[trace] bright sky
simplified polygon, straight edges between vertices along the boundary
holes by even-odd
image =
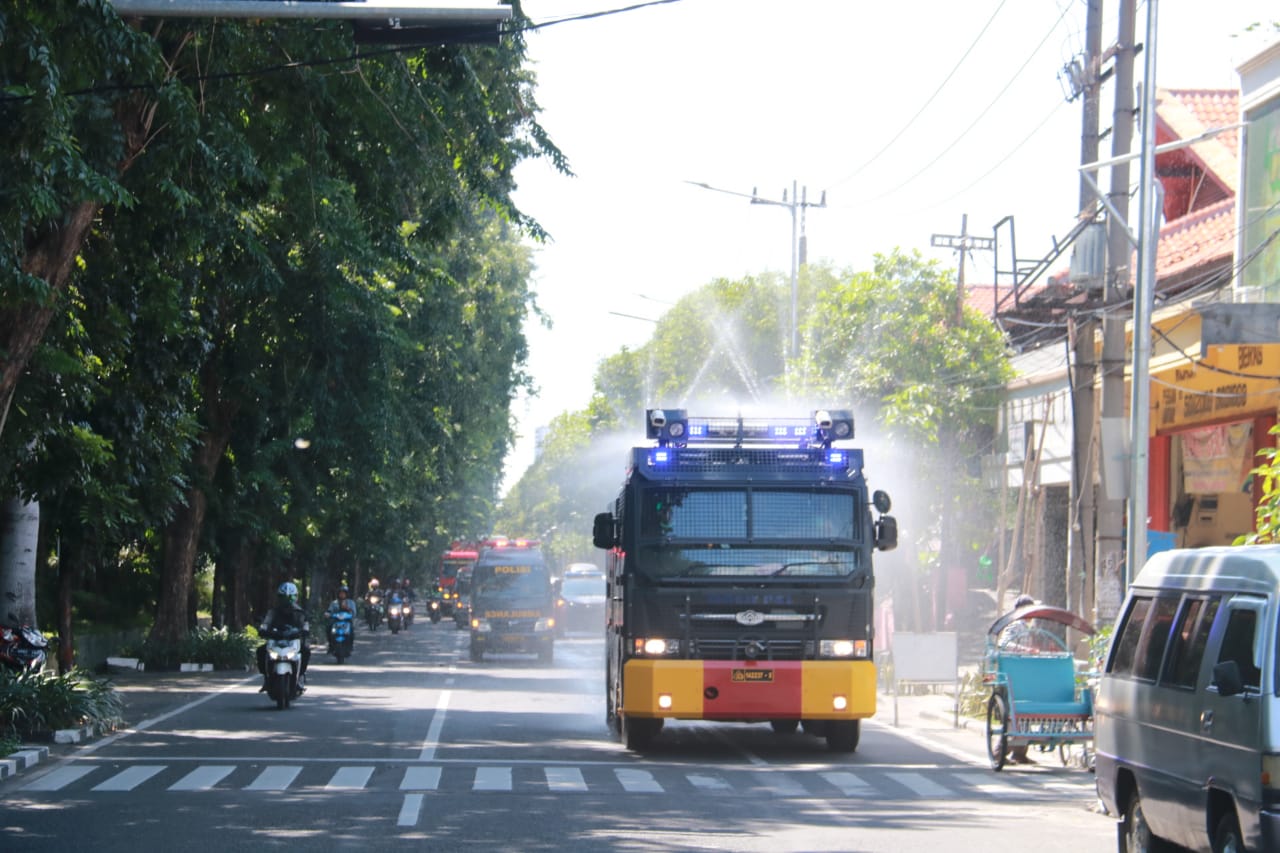
[[[529,327],[530,367],[541,392],[516,403],[521,439],[507,461],[507,487],[533,462],[533,431],[563,411],[582,409],[589,402],[593,373],[601,358],[644,343],[654,325],[617,314],[656,319],[667,305],[716,278],[791,269],[790,211],[688,183],[777,200],[796,182],[816,204],[825,189],[827,207],[807,209],[808,260],[867,270],[874,254],[902,246],[954,266],[955,254],[930,247],[930,234],[957,234],[967,213],[970,233],[989,237],[996,222],[1013,215],[1020,259],[1041,258],[1073,225],[1078,201],[1081,101],[1066,102],[1059,72],[1084,49],[1085,0],[900,0],[890,3],[813,0],[681,0],[609,16],[557,24],[528,34],[543,125],[568,158],[577,178],[560,177],[544,164],[525,164],[518,172],[517,204],[548,230],[555,241],[536,251],[535,290],[554,328]],[[1157,86],[1177,88],[1237,88],[1236,64],[1274,36],[1245,34],[1248,24],[1280,19],[1273,0],[1167,0],[1159,5]],[[537,23],[628,6],[626,0],[524,0],[524,10]],[[991,252],[975,252],[965,276],[971,282],[991,282]],[[1104,0],[1103,49],[1115,41],[1119,0]],[[1101,110],[1104,130],[1111,122],[1113,87],[1105,86]],[[1144,41],[1148,6],[1139,2],[1136,31]]]

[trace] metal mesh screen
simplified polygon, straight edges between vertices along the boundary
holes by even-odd
[[[640,536],[645,539],[718,543],[728,540],[766,539],[811,542],[853,539],[858,531],[856,508],[852,494],[769,490],[738,491],[726,490],[650,489],[643,496]]]

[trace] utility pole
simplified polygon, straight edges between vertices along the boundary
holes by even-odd
[[[942,561],[936,572],[934,587],[935,591],[933,618],[933,630],[942,630],[945,624],[950,596],[949,587],[949,574],[952,566],[960,565],[959,550],[956,544],[955,523],[957,514],[953,511],[945,511],[941,520]],[[955,249],[959,254],[955,311],[953,328],[960,329],[963,323],[963,312],[965,300],[965,269],[966,257],[973,248],[994,251],[995,245],[994,238],[975,237],[967,232],[967,214],[963,214],[960,235],[931,234],[931,246]],[[943,433],[940,450],[943,458],[955,459],[958,453],[958,438],[953,431],[948,430]]]
[[[986,238],[970,235],[967,230],[967,213],[962,218],[961,234],[955,235],[935,234],[931,235],[931,246],[955,249],[959,252],[956,302],[954,326],[958,328],[962,325],[965,297],[965,264],[966,256],[971,249],[995,250],[995,238]]]
[[[797,260],[800,266],[807,264],[807,240],[803,232],[805,210],[810,207],[826,208],[826,191],[823,191],[819,202],[811,203],[807,201],[807,186],[798,196],[796,182],[793,182],[789,201],[787,191],[783,189],[781,201],[760,198],[754,187],[751,197],[751,203],[785,207],[789,209],[792,223],[790,286],[791,290],[790,349],[789,357],[795,359],[798,355],[798,275]],[[800,232],[797,236],[797,214],[798,210]]]
[[[1065,586],[1065,607],[1091,619],[1093,608],[1093,582],[1096,527],[1094,429],[1096,410],[1096,359],[1095,342],[1097,322],[1089,313],[1072,319],[1074,362],[1071,372],[1073,440],[1072,486],[1067,574]],[[1102,36],[1102,0],[1088,0],[1085,55],[1078,80],[1073,76],[1072,98],[1083,95],[1081,143],[1081,165],[1090,164],[1098,160],[1100,133],[1101,42]],[[1088,178],[1082,173],[1079,194],[1079,216],[1092,218],[1095,205],[1093,190]]]
[[[1095,621],[1108,621],[1116,617],[1123,592],[1125,484],[1112,465],[1112,477],[1103,471],[1103,492],[1097,506],[1097,539],[1095,565]],[[1113,211],[1109,221],[1105,306],[1116,306],[1129,296],[1131,289],[1131,247],[1127,232],[1130,185],[1128,159],[1111,166],[1108,198]],[[1118,33],[1116,47],[1115,100],[1112,133],[1112,155],[1121,157],[1131,152],[1134,123],[1134,71],[1136,52],[1136,0],[1120,0]],[[1102,333],[1101,424],[1125,424],[1124,370],[1126,363],[1125,318],[1112,307],[1105,307]],[[1100,443],[1099,459],[1120,454],[1123,449]],[[1144,555],[1128,555],[1131,560],[1142,560]],[[1147,378],[1134,376],[1135,384]],[[1112,435],[1123,435],[1122,430],[1115,430]]]

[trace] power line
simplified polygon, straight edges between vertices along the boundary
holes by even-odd
[[[869,204],[883,199],[899,191],[914,181],[934,166],[977,126],[987,114],[1004,96],[1052,35],[1070,10],[1069,5],[1063,11],[1046,34],[997,94],[964,130],[950,142],[931,160],[909,177],[894,187],[876,196],[864,200],[863,204]]]
[[[835,182],[831,187],[839,187],[855,177],[891,148],[925,111],[941,92],[971,54],[1005,5],[1006,0],[1002,0],[989,19],[951,70],[918,110],[884,146],[847,176]]]

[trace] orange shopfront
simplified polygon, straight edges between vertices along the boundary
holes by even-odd
[[[1254,530],[1254,512],[1261,495],[1261,484],[1249,472],[1257,463],[1257,449],[1275,445],[1276,436],[1270,435],[1280,398],[1280,344],[1224,344],[1207,346],[1202,358],[1192,359],[1181,353],[1151,365],[1152,434],[1149,450],[1149,494],[1150,530],[1174,533],[1177,547],[1196,547],[1231,543],[1237,536]]]

